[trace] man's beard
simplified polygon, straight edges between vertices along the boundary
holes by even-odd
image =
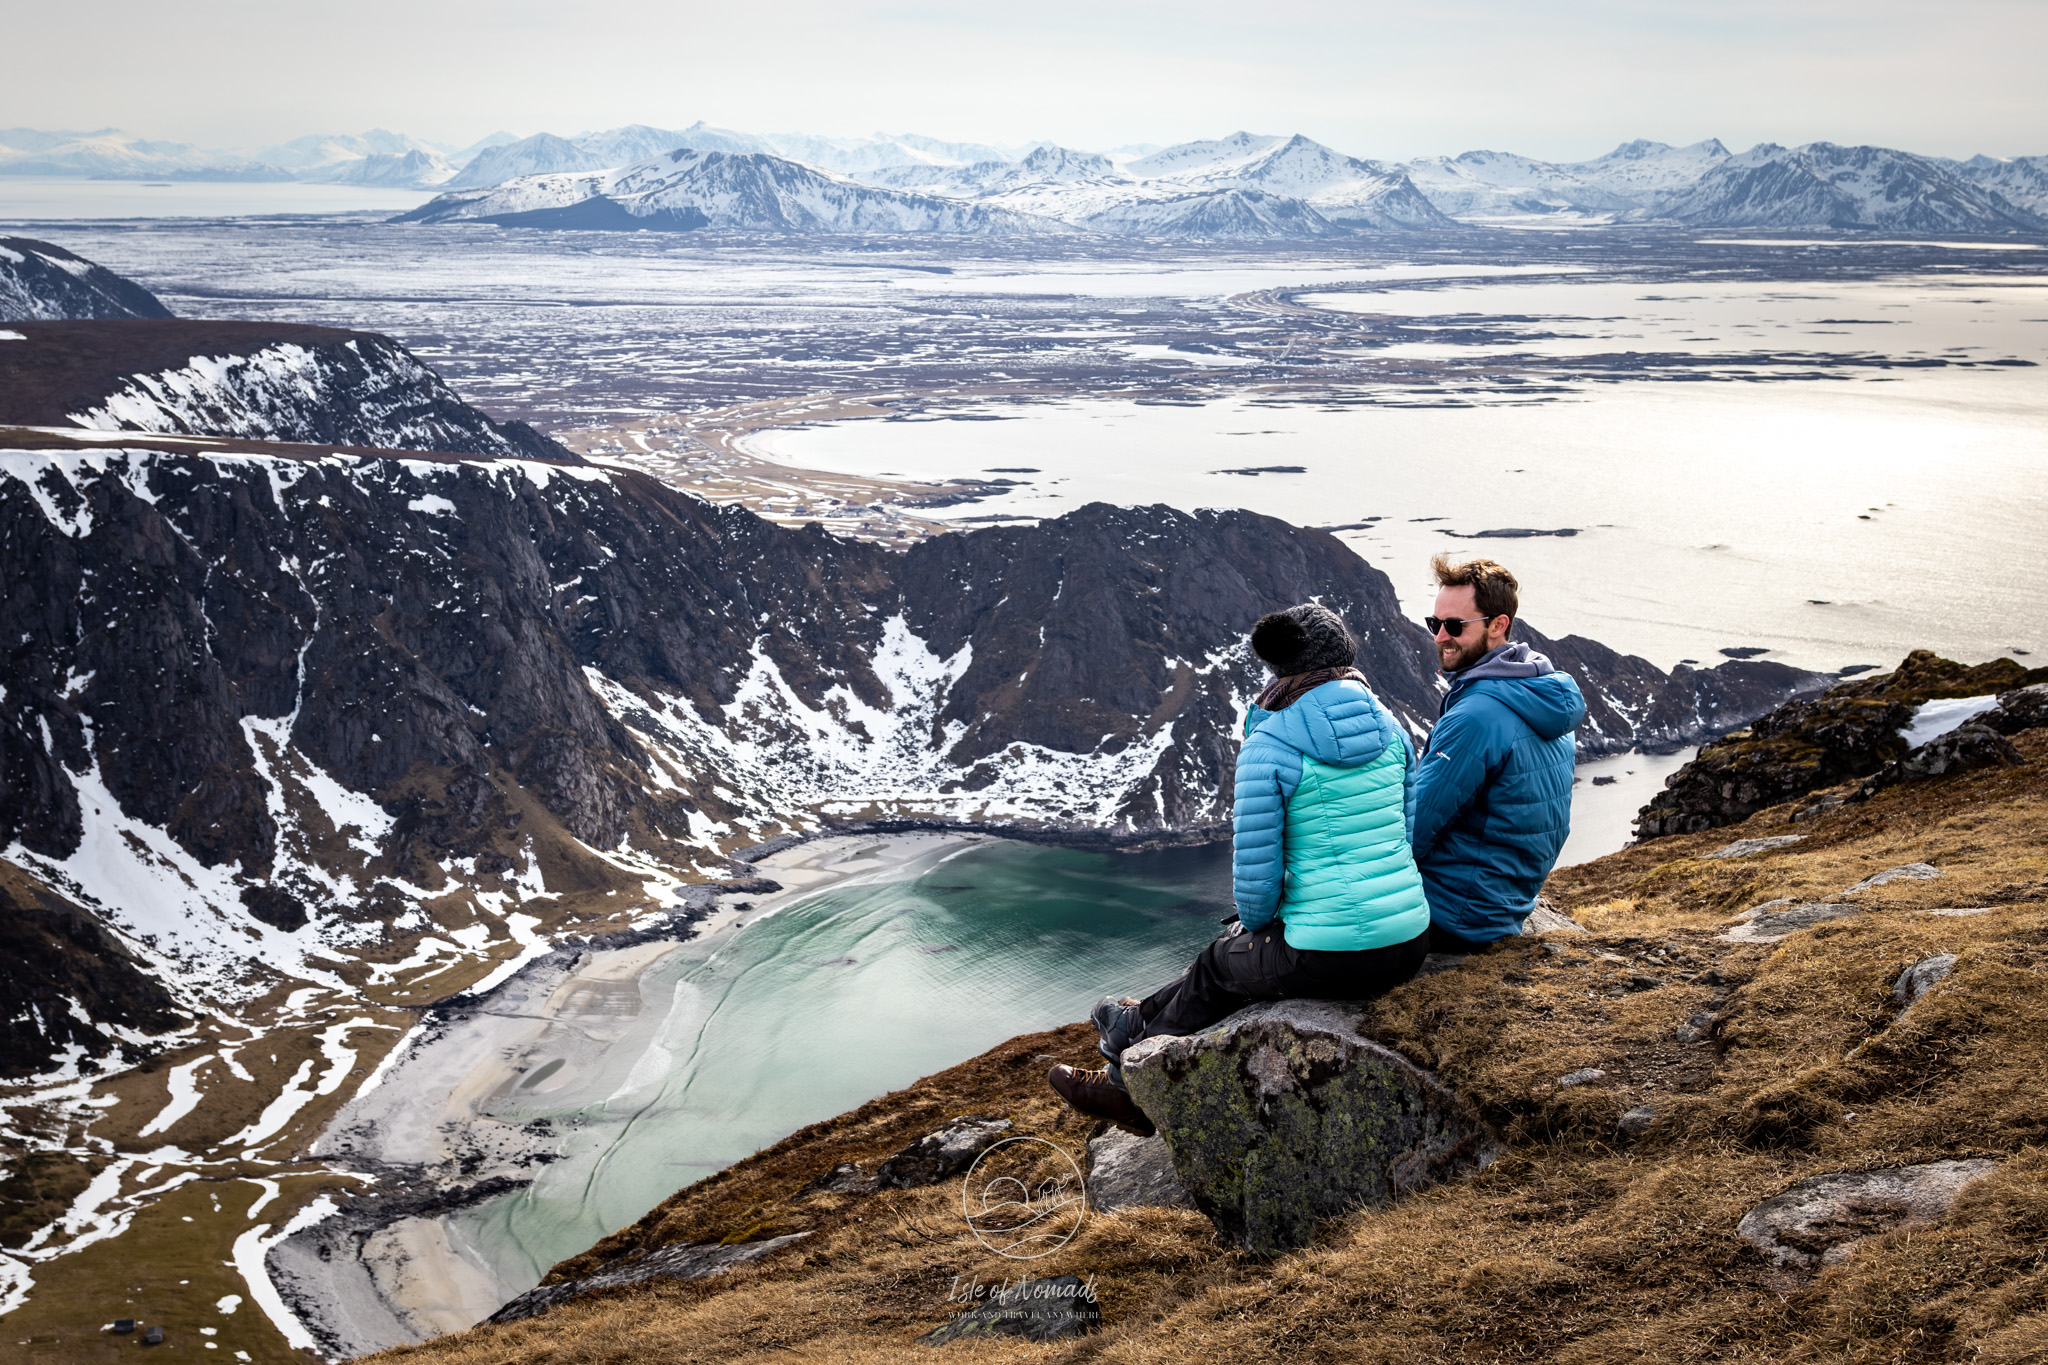
[[[1459,651],[1457,657],[1449,662],[1443,662],[1441,654],[1439,656],[1443,671],[1447,673],[1460,671],[1471,666],[1480,660],[1487,651],[1486,638],[1482,632],[1477,638],[1469,643],[1461,639],[1457,642]]]

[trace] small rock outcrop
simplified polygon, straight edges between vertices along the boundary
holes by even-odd
[[[1927,992],[1949,975],[1958,959],[1955,953],[1941,953],[1924,958],[1907,968],[1895,982],[1891,995],[1894,1006],[1903,1010],[1908,1008]]]
[[[1888,1170],[1836,1173],[1807,1178],[1754,1208],[1739,1221],[1736,1232],[1783,1270],[1808,1271],[1846,1260],[1858,1241],[1902,1227],[1932,1224],[1946,1215],[1966,1186],[1995,1170],[1997,1162],[1979,1159],[1942,1161]]]
[[[1088,1142],[1087,1190],[1090,1209],[1097,1213],[1110,1213],[1123,1208],[1147,1206],[1194,1207],[1193,1201],[1174,1168],[1172,1153],[1161,1135],[1145,1138],[1114,1128]]]
[[[840,1163],[805,1184],[801,1194],[869,1194],[881,1189],[910,1189],[931,1185],[967,1169],[985,1150],[1004,1138],[1012,1127],[1010,1120],[965,1114],[913,1142],[881,1162],[872,1173],[856,1162]]]
[[[537,1286],[506,1303],[485,1321],[492,1323],[507,1323],[533,1317],[557,1305],[595,1290],[621,1287],[656,1279],[691,1280],[718,1273],[760,1258],[811,1235],[801,1232],[733,1246],[719,1243],[682,1243],[671,1245],[624,1264],[575,1279]]]
[[[919,1345],[938,1346],[961,1340],[983,1340],[994,1337],[1016,1337],[1035,1342],[1047,1342],[1081,1335],[1101,1329],[1102,1317],[1092,1283],[1072,1274],[1022,1282],[994,1290],[984,1302],[958,1315],[952,1322],[918,1338]]]
[[[2025,759],[2004,735],[1986,725],[1972,722],[1936,737],[1868,777],[1849,799],[1862,802],[1891,786],[1982,768],[2020,766]]]
[[[1789,899],[1764,903],[1738,917],[1739,923],[1721,936],[1725,941],[1760,943],[1772,942],[1820,923],[1861,913],[1862,907],[1852,904],[1833,902],[1792,903]]]
[[[1843,900],[1799,903],[1792,898],[1780,898],[1757,905],[1737,916],[1733,926],[1721,935],[1724,941],[1762,943],[1772,942],[1824,922],[1860,914],[1866,907],[1847,899],[1869,890],[1902,880],[1931,880],[1940,878],[1945,874],[1939,869],[1922,861],[1886,869],[1867,877],[1839,893]]]
[[[1584,934],[1588,932],[1585,927],[1558,909],[1546,897],[1539,897],[1535,907],[1522,923],[1518,931],[1521,936],[1533,936],[1554,932]]]
[[[1003,1138],[1012,1127],[1010,1120],[964,1114],[942,1128],[917,1140],[881,1163],[875,1174],[876,1188],[908,1189],[933,1184],[967,1169],[983,1151]]]
[[[1132,1096],[1159,1127],[1183,1185],[1226,1240],[1259,1254],[1274,1254],[1307,1244],[1321,1221],[1363,1206],[1384,1207],[1406,1192],[1481,1169],[1503,1150],[1495,1137],[1455,1093],[1403,1056],[1358,1034],[1358,1008],[1331,1001],[1267,1002],[1244,1009],[1199,1035],[1145,1039],[1125,1053],[1122,1065]]]
[[[1999,694],[1997,706],[1976,716],[1973,721],[2002,735],[2010,736],[2026,730],[2048,725],[2048,683],[2041,683]]]
[[[1787,836],[1770,836],[1737,840],[1711,852],[1700,855],[1703,859],[1719,859],[1742,858],[1780,849],[1802,841],[1805,836],[1791,835]]]
[[[1903,734],[1921,704],[1932,700],[2027,692],[2048,681],[2048,670],[2027,670],[2012,659],[1998,659],[1972,668],[1919,649],[1892,672],[1838,684],[1820,696],[1790,701],[1751,724],[1703,747],[1697,757],[1666,780],[1666,788],[1640,811],[1636,824],[1639,838],[1697,832],[1737,823],[1762,810],[1820,790],[1872,776],[1910,756]],[[2048,702],[2021,699],[2001,723],[2014,724]]]
[[[1942,870],[1923,862],[1916,862],[1887,869],[1865,878],[1845,890],[1842,894],[1846,896],[1855,894],[1900,880],[1933,880],[1943,876]]]

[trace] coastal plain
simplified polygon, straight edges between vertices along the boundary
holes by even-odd
[[[2048,504],[2042,431],[2048,430],[2048,258],[2037,240],[1815,236],[1642,228],[1501,230],[1288,243],[869,238],[431,229],[340,216],[325,220],[71,224],[66,241],[137,276],[183,316],[325,321],[398,336],[475,403],[766,518],[905,547],[949,527],[1043,519],[1091,502],[1249,508],[1332,531],[1394,578],[1411,613],[1427,610],[1424,561],[1440,548],[1512,554],[1544,631],[1581,634],[1663,665],[1744,647],[1811,669],[1876,664],[1923,646],[1964,658],[2048,647],[2028,626],[2048,605],[2023,584],[2015,620],[1959,619],[1946,610],[1976,554],[2027,554]]]

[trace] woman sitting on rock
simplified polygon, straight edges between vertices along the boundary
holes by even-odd
[[[1407,740],[1354,665],[1357,646],[1338,615],[1319,605],[1305,604],[1262,617],[1251,633],[1251,648],[1277,675],[1251,707],[1235,773],[1233,868],[1237,920],[1176,980],[1143,999],[1105,997],[1091,1013],[1109,1068],[1094,1072],[1056,1065],[1048,1077],[1053,1088],[1075,1108],[1145,1137],[1155,1128],[1123,1088],[1120,1061],[1126,1048],[1145,1037],[1192,1034],[1254,1001],[1284,998],[1367,999],[1414,977],[1427,953],[1430,913],[1408,840],[1405,797],[1415,758]]]

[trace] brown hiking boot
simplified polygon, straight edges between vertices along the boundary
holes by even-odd
[[[1121,1129],[1141,1137],[1151,1137],[1157,1128],[1136,1105],[1127,1092],[1110,1080],[1107,1070],[1084,1071],[1062,1064],[1051,1068],[1048,1079],[1053,1089],[1074,1108],[1085,1114],[1110,1121]]]

